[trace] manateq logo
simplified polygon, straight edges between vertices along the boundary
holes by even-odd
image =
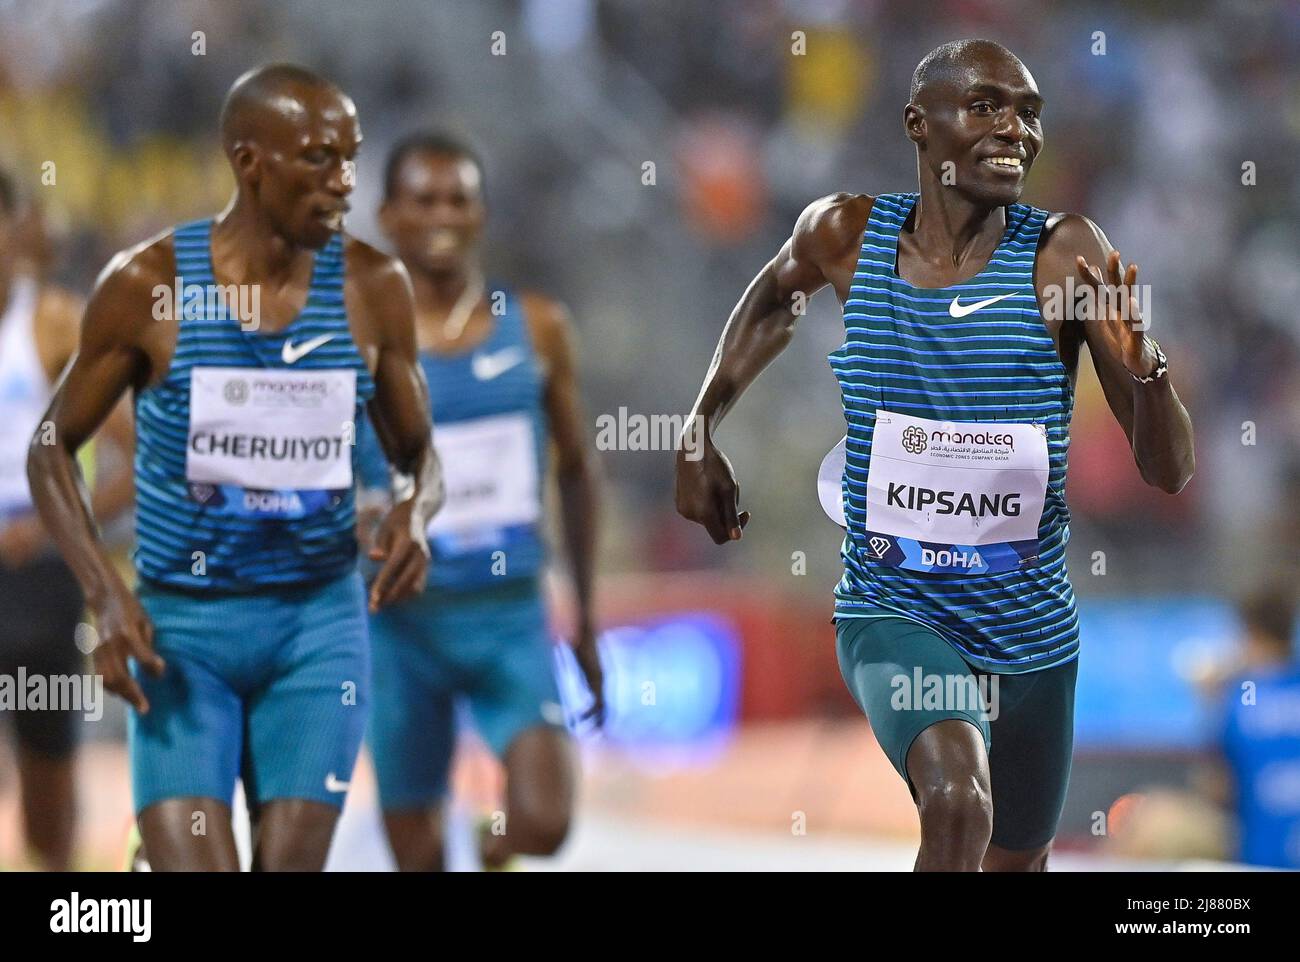
[[[941,442],[962,445],[981,445],[1014,447],[1013,436],[1009,433],[997,434],[990,431],[970,432],[936,430],[931,433],[930,438],[931,442]]]
[[[900,444],[908,452],[915,455],[923,453],[931,444],[942,443],[960,445],[972,445],[1003,446],[1014,449],[1014,439],[1010,433],[995,433],[991,431],[960,431],[934,430],[927,436],[925,430],[917,426],[913,425],[906,428],[901,435]]]
[[[919,454],[926,450],[927,442],[925,431],[914,425],[906,428],[902,434],[901,443],[905,450],[913,454]]]
[[[248,395],[248,383],[242,378],[233,378],[225,383],[223,390],[223,395],[228,402],[234,405],[242,405],[247,401]]]
[[[82,899],[75,890],[68,899],[58,899],[51,902],[50,931],[60,934],[99,933],[130,933],[134,942],[148,942],[151,937],[151,899]]]

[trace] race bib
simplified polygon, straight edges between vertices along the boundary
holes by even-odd
[[[191,498],[219,512],[251,517],[298,518],[337,504],[353,484],[352,457],[355,437],[356,373],[349,369],[302,371],[209,367],[196,367],[191,370],[189,435],[187,445],[186,474]]]
[[[433,440],[443,467],[446,501],[429,525],[428,534],[443,552],[455,554],[500,544],[510,529],[537,523],[541,510],[536,444],[532,420],[525,414],[506,414],[435,426]]]
[[[881,410],[877,412],[868,473],[866,516],[866,544],[868,556],[889,565],[912,570],[949,573],[987,573],[1013,569],[1038,561],[1038,534],[1049,474],[1049,459],[1045,425],[1033,423],[986,423],[938,421]]]

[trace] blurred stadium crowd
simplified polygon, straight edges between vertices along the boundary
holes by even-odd
[[[725,319],[750,278],[779,247],[805,204],[837,189],[871,193],[913,189],[915,153],[902,134],[902,109],[915,62],[939,42],[971,35],[999,40],[1023,57],[1045,97],[1046,148],[1030,176],[1027,203],[1091,216],[1151,286],[1151,320],[1196,428],[1198,475],[1177,499],[1144,486],[1091,372],[1080,372],[1068,491],[1074,519],[1070,566],[1080,598],[1160,594],[1236,597],[1266,582],[1300,585],[1300,69],[1300,5],[1215,1],[1134,5],[1101,1],[1076,10],[1020,0],[936,0],[925,5],[864,0],[479,0],[475,2],[255,0],[0,0],[0,162],[45,210],[48,272],[83,293],[112,252],[225,204],[231,183],[215,139],[219,101],[235,76],[261,61],[296,60],[333,78],[356,99],[365,139],[348,229],[374,242],[384,151],[403,134],[430,125],[467,135],[484,153],[490,218],[488,260],[499,277],[554,294],[572,307],[581,339],[582,372],[588,413],[678,414],[688,410]],[[825,602],[838,575],[839,531],[823,517],[814,492],[817,463],[844,431],[835,384],[824,359],[843,335],[833,296],[815,297],[796,341],[731,415],[718,440],[734,463],[753,522],[742,545],[719,550],[673,513],[671,456],[665,452],[606,452],[606,571],[666,571],[719,567]],[[791,556],[804,551],[807,574],[792,578]]]
[[[301,61],[336,79],[356,98],[366,137],[350,229],[372,239],[383,151],[397,136],[422,125],[449,126],[472,137],[486,155],[493,220],[489,259],[502,276],[547,290],[571,303],[583,336],[588,403],[593,412],[675,413],[687,409],[725,317],[750,277],[779,246],[804,204],[832,190],[880,192],[913,186],[914,153],[902,135],[901,111],[912,66],[935,43],[963,35],[990,35],[1020,52],[1046,96],[1046,149],[1031,178],[1027,201],[1091,215],[1152,287],[1153,318],[1197,427],[1199,473],[1178,500],[1144,488],[1091,375],[1081,376],[1069,490],[1076,517],[1073,566],[1081,595],[1139,589],[1236,590],[1297,561],[1300,542],[1300,258],[1300,9],[1283,3],[1095,4],[1075,12],[1032,3],[955,0],[923,5],[837,0],[729,0],[712,4],[578,0],[431,4],[410,0],[382,4],[56,0],[0,5],[0,162],[15,170],[50,216],[56,274],[83,290],[112,251],[224,203],[229,181],[215,142],[215,118],[227,84],[246,67],[275,58]],[[648,452],[604,457],[619,508],[610,559],[622,567],[676,568],[728,564],[780,573],[795,549],[810,555],[806,590],[825,593],[836,578],[835,531],[821,520],[812,487],[817,461],[842,433],[837,397],[823,355],[839,343],[837,308],[828,293],[816,298],[800,338],[735,414],[723,438],[757,516],[748,550],[718,553],[670,515],[670,457]],[[1106,551],[1108,577],[1084,578],[1096,550]],[[52,160],[55,184],[39,179]]]

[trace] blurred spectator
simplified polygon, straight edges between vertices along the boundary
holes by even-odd
[[[1225,764],[1239,832],[1238,860],[1257,865],[1300,869],[1300,663],[1295,656],[1296,606],[1294,586],[1256,591],[1238,607],[1242,626],[1239,670],[1221,694],[1222,725],[1219,748]]]

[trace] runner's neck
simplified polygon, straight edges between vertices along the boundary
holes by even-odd
[[[489,313],[486,326],[476,320],[481,318],[480,308],[485,288],[483,275],[470,264],[465,269],[443,275],[424,272],[412,275],[417,311],[417,331],[420,349],[438,354],[456,354],[478,346],[491,336],[492,320]]]
[[[263,284],[270,290],[281,290],[304,277],[310,278],[316,251],[295,246],[284,239],[259,213],[238,197],[213,221],[211,232],[212,265],[217,283]]]
[[[939,191],[926,191],[923,184],[908,224],[904,226],[904,234],[910,235],[911,247],[924,255],[937,254],[955,268],[996,250],[1006,230],[1006,207],[988,207],[975,204],[959,196],[950,188],[944,187]]]
[[[411,271],[411,275],[416,307],[423,314],[434,317],[444,317],[451,311],[470,283],[482,277],[482,272],[473,264],[467,263],[462,266],[446,272]]]

